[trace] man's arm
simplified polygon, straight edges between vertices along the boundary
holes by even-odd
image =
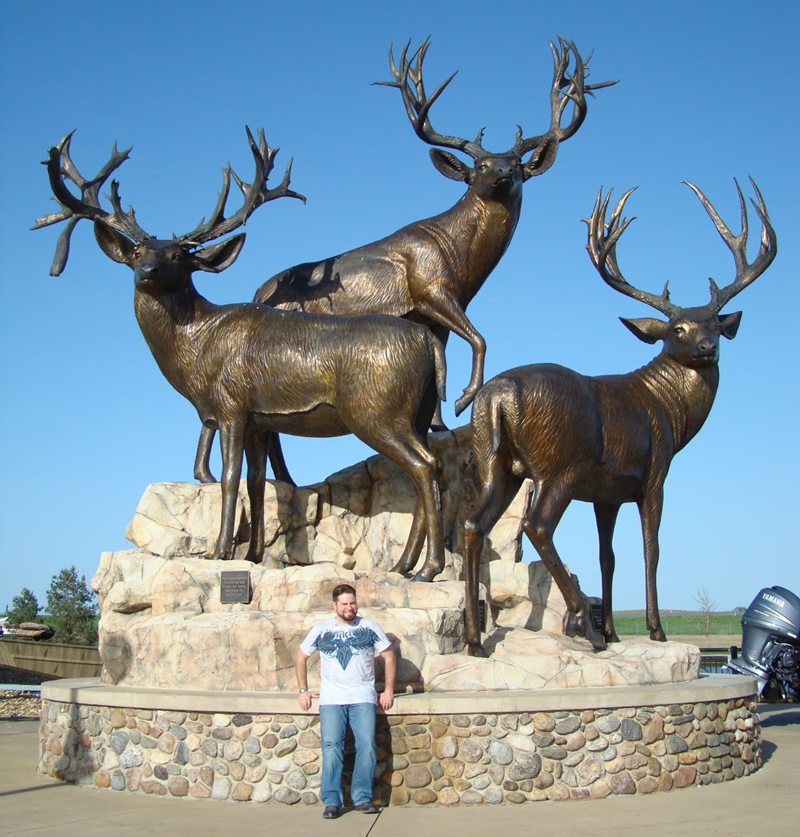
[[[384,691],[378,696],[379,704],[384,711],[388,710],[392,707],[394,699],[394,692],[396,673],[396,657],[393,647],[381,652],[384,663],[384,680],[385,684]]]
[[[310,709],[312,701],[312,697],[308,689],[307,664],[309,658],[299,647],[296,656],[295,666],[298,688],[301,690],[298,696],[298,701],[302,710],[306,711]]]

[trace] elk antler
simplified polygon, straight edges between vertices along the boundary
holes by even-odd
[[[522,128],[518,127],[515,144],[512,150],[520,156],[538,147],[548,138],[553,138],[560,142],[569,138],[575,134],[583,122],[587,112],[586,94],[593,96],[595,90],[615,85],[619,80],[612,80],[591,84],[585,84],[589,74],[588,65],[593,53],[584,61],[577,49],[575,43],[558,36],[558,48],[552,40],[549,43],[553,57],[553,80],[550,94],[551,116],[550,128],[546,134],[527,138],[522,138]],[[569,102],[573,103],[572,118],[566,126],[561,125],[566,107]],[[571,54],[574,58],[574,69],[571,76],[568,72]]]
[[[667,283],[661,295],[652,294],[638,289],[628,283],[619,269],[616,257],[616,244],[623,233],[635,218],[626,219],[621,216],[625,203],[636,187],[633,187],[624,193],[617,203],[608,222],[606,222],[606,215],[612,190],[608,192],[604,199],[600,188],[590,219],[584,219],[588,229],[587,251],[592,262],[603,280],[616,291],[654,308],[670,318],[681,310],[670,301]]]
[[[750,200],[762,222],[761,239],[758,255],[752,263],[748,263],[746,251],[749,230],[746,203],[738,183],[734,178],[740,205],[742,230],[735,236],[722,220],[710,202],[701,190],[689,181],[682,181],[695,193],[713,222],[719,234],[733,254],[735,265],[735,277],[733,282],[721,289],[710,279],[711,300],[710,304],[714,311],[719,312],[725,304],[762,274],[774,259],[777,253],[777,237],[769,218],[763,196],[751,176],[750,181],[759,201]]]
[[[94,220],[99,218],[136,239],[141,240],[151,237],[137,224],[132,207],[127,213],[121,211],[119,203],[118,185],[116,181],[111,183],[113,213],[106,212],[100,205],[99,190],[112,172],[128,159],[131,147],[119,152],[115,142],[110,158],[94,178],[88,180],[81,175],[70,156],[70,145],[74,131],[70,131],[56,146],[50,148],[48,159],[42,163],[46,166],[54,198],[61,206],[60,211],[37,218],[32,229],[37,229],[63,221],[68,221],[59,238],[50,271],[51,275],[56,276],[62,273],[68,259],[71,235],[78,221],[85,218]],[[80,198],[74,195],[66,185],[65,178],[75,184],[80,190]]]
[[[244,225],[249,217],[258,207],[267,202],[283,196],[296,198],[305,203],[306,197],[289,189],[292,159],[288,164],[281,182],[276,188],[267,188],[267,180],[274,166],[274,161],[279,149],[268,147],[263,129],[259,129],[257,146],[249,127],[245,127],[255,166],[253,181],[249,184],[241,180],[228,164],[223,170],[223,184],[215,207],[208,221],[203,220],[190,232],[179,237],[181,241],[189,246],[196,246],[227,234]],[[231,176],[243,194],[243,203],[240,209],[228,218],[224,216],[226,202],[229,195]]]
[[[429,36],[409,58],[408,53],[411,41],[407,42],[400,53],[399,68],[395,63],[392,43],[389,47],[389,64],[394,81],[373,82],[374,85],[393,87],[400,90],[407,114],[417,136],[428,144],[456,149],[476,159],[487,154],[481,145],[482,129],[473,142],[460,137],[440,134],[433,129],[429,117],[429,111],[434,103],[456,75],[457,71],[450,75],[429,97],[426,93],[422,76],[424,59],[430,44]]]

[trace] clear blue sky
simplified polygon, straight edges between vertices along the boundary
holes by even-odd
[[[142,225],[162,237],[186,231],[212,209],[226,161],[248,177],[251,165],[242,126],[265,127],[283,162],[294,156],[293,186],[309,197],[307,206],[285,199],[262,208],[251,221],[243,254],[226,274],[197,277],[198,289],[215,302],[247,301],[258,284],[281,268],[363,244],[455,203],[464,187],[437,174],[406,120],[397,92],[368,84],[388,78],[387,43],[433,36],[426,68],[429,89],[458,67],[459,74],[433,111],[437,130],[471,137],[485,124],[487,148],[511,147],[517,122],[533,135],[548,127],[549,39],[559,34],[575,40],[584,55],[594,48],[593,79],[621,78],[621,84],[598,94],[579,133],[563,145],[551,171],[526,183],[522,218],[507,254],[468,310],[488,344],[487,377],[522,363],[554,361],[593,375],[627,371],[645,363],[655,351],[632,338],[616,317],[650,316],[651,311],[602,284],[586,257],[584,224],[599,186],[640,186],[628,206],[637,219],[619,245],[620,263],[632,283],[657,292],[669,278],[674,302],[687,307],[708,301],[708,276],[729,283],[734,261],[682,178],[697,182],[732,226],[739,228],[733,177],[757,179],[781,242],[773,268],[727,307],[745,312],[737,339],[722,346],[720,391],[710,418],[697,438],[677,457],[667,482],[659,582],[662,608],[692,607],[697,589],[705,585],[720,609],[747,604],[762,585],[781,584],[800,593],[797,537],[800,409],[796,323],[800,294],[797,63],[798,11],[791,2],[536,3],[235,2],[4,2],[0,7],[3,120],[0,246],[3,478],[0,489],[0,608],[26,585],[43,600],[51,575],[70,563],[91,578],[101,551],[126,548],[123,532],[147,483],[189,479],[199,423],[191,405],[169,387],[155,366],[132,314],[132,274],[101,255],[86,222],[75,233],[70,263],[60,279],[47,275],[58,230],[28,231],[35,217],[53,209],[43,161],[49,146],[74,127],[73,155],[80,169],[93,176],[116,140],[135,149],[119,174],[123,200],[134,205]],[[560,553],[590,593],[600,593],[596,538],[590,506],[575,503],[556,532]],[[370,453],[351,439],[285,441],[286,456],[298,482],[314,482]],[[643,559],[635,506],[626,506],[617,529],[617,608],[644,607]],[[470,355],[456,337],[449,342],[447,422],[456,425],[451,406],[468,377]]]

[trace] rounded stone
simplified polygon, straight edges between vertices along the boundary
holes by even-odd
[[[432,780],[432,775],[427,767],[420,765],[415,765],[407,770],[405,777],[405,783],[408,788],[423,788],[430,784]]]
[[[473,790],[465,790],[461,796],[461,802],[464,804],[484,804],[484,796],[480,792]]]
[[[596,718],[595,725],[599,732],[606,734],[612,733],[619,729],[620,725],[620,720],[616,717],[612,715],[607,715]]]
[[[128,748],[120,755],[119,762],[121,767],[125,769],[140,766],[143,762],[143,757],[140,750]]]
[[[535,729],[541,732],[552,732],[555,728],[556,724],[555,720],[549,713],[537,713],[531,718]]]
[[[609,776],[608,780],[612,793],[620,795],[633,794],[636,792],[636,785],[630,774],[624,771]]]
[[[555,726],[555,732],[559,735],[567,735],[576,731],[580,728],[581,724],[580,718],[576,716],[571,716],[557,722]]]
[[[501,788],[493,786],[486,789],[484,793],[484,801],[489,804],[499,804],[503,802],[503,792]]]
[[[392,789],[390,800],[392,805],[400,805],[400,806],[408,804],[411,798],[410,792],[405,787],[396,787]]]
[[[231,789],[231,782],[227,778],[216,776],[212,785],[211,794],[213,799],[226,799],[229,797]]]
[[[125,789],[126,785],[125,775],[120,770],[116,770],[111,773],[111,785],[112,789],[121,791]]]
[[[299,793],[295,789],[282,785],[276,789],[273,795],[273,799],[284,804],[291,805],[295,804],[300,801],[301,797]]]
[[[513,761],[514,753],[511,747],[503,741],[494,740],[489,744],[488,754],[494,763],[502,765],[508,765]]]
[[[415,804],[424,805],[434,803],[437,801],[437,796],[436,792],[429,788],[424,788],[413,791],[412,798]]]
[[[189,783],[187,777],[175,775],[177,776],[171,776],[167,784],[167,789],[172,796],[179,797],[184,797],[188,795],[189,789]]]
[[[120,754],[126,749],[129,741],[129,737],[128,733],[121,731],[116,731],[110,736],[108,745],[115,753]]]

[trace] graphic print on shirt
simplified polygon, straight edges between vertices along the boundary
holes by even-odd
[[[320,653],[337,659],[342,669],[346,670],[352,658],[354,653],[364,652],[369,649],[371,651],[378,640],[377,634],[370,628],[364,626],[351,631],[334,632],[330,631],[323,633],[317,638],[315,645]]]

